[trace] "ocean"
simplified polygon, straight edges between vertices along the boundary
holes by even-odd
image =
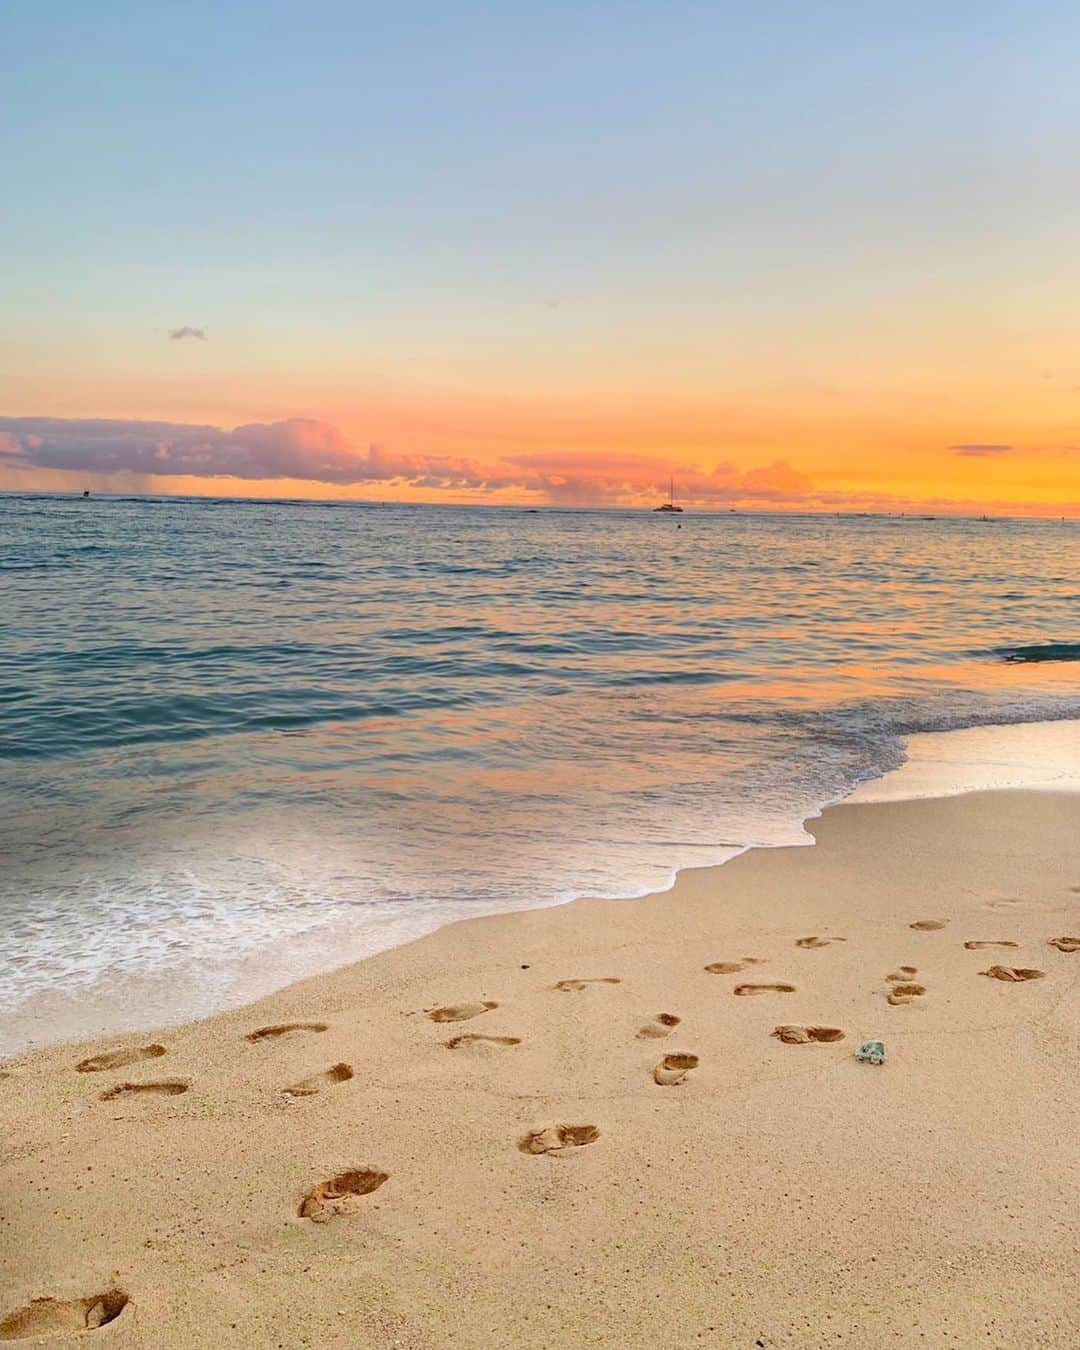
[[[900,761],[908,732],[1080,716],[1080,522],[591,511],[8,494],[0,502],[0,1047],[182,1020],[255,997],[285,983],[413,938],[454,918],[558,903],[579,895],[633,896],[666,886],[678,868],[723,861],[745,846],[802,842],[805,817]]]

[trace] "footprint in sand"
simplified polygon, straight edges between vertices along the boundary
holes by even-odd
[[[898,966],[895,971],[888,973],[885,979],[890,982],[908,982],[912,980],[918,972],[914,966],[906,965]]]
[[[488,1011],[496,1009],[500,1004],[493,1001],[486,1001],[481,1003],[442,1006],[427,1011],[428,1018],[437,1023],[457,1022],[474,1018]]]
[[[265,1026],[246,1034],[245,1039],[250,1042],[274,1039],[295,1033],[307,1032],[314,1033],[322,1033],[328,1030],[328,1024],[320,1022],[300,1022]]]
[[[1074,953],[1080,950],[1080,937],[1059,937],[1048,940],[1049,945],[1064,953]]]
[[[753,965],[765,963],[763,958],[742,957],[739,961],[725,961],[715,962],[705,966],[704,970],[708,973],[715,974],[730,974],[739,973]]]
[[[160,1057],[166,1054],[166,1047],[159,1044],[151,1044],[144,1047],[108,1052],[82,1060],[75,1067],[76,1071],[82,1073],[95,1072],[115,1069],[128,1066],[141,1061]]]
[[[780,993],[791,993],[796,991],[796,986],[786,983],[744,983],[735,986],[733,993],[737,996],[748,996],[771,992]]]
[[[636,1034],[636,1039],[656,1039],[668,1037],[681,1020],[678,1016],[668,1013],[658,1013],[651,1021],[640,1027]]]
[[[698,1067],[699,1059],[698,1055],[687,1053],[673,1053],[664,1056],[652,1070],[654,1080],[658,1085],[667,1086],[677,1085],[683,1082],[688,1072]]]
[[[594,1142],[599,1136],[599,1129],[592,1125],[576,1125],[554,1124],[529,1133],[520,1140],[518,1146],[521,1151],[534,1155],[558,1151],[566,1148],[583,1146]]]
[[[98,1329],[116,1320],[129,1302],[129,1295],[115,1289],[83,1299],[61,1300],[46,1297],[38,1299],[0,1319],[0,1341],[6,1341],[76,1333]]]
[[[916,998],[923,996],[926,992],[925,986],[912,982],[895,982],[887,993],[887,1002],[893,1006],[901,1006],[909,1004]]]
[[[445,1047],[452,1050],[464,1048],[469,1049],[482,1049],[486,1047],[509,1047],[521,1044],[521,1038],[510,1036],[487,1035],[477,1034],[463,1034],[454,1037],[444,1042]]]
[[[293,1097],[311,1096],[316,1094],[326,1087],[351,1080],[355,1076],[352,1067],[346,1063],[340,1062],[321,1072],[300,1081],[281,1090],[287,1095]]]
[[[1045,972],[1037,969],[1008,967],[1001,965],[994,965],[979,974],[1005,982],[1024,982],[1044,978]]]
[[[347,1170],[317,1185],[304,1197],[299,1210],[299,1216],[317,1222],[328,1222],[334,1215],[350,1213],[352,1198],[370,1195],[388,1180],[389,1174],[374,1168],[367,1167]]]
[[[811,936],[797,939],[795,943],[796,947],[806,949],[816,949],[824,947],[834,942],[845,942],[847,938],[839,937],[829,937]]]
[[[188,1091],[190,1085],[189,1081],[178,1079],[168,1079],[140,1083],[132,1082],[124,1082],[116,1084],[99,1095],[101,1101],[111,1101],[121,1096],[142,1095],[179,1095]]]
[[[838,1028],[786,1024],[775,1027],[770,1034],[787,1044],[830,1043],[844,1039],[845,1035],[844,1031]]]
[[[947,921],[932,919],[928,919],[913,922],[908,926],[915,931],[937,931],[943,929],[947,926]]]
[[[970,950],[980,950],[988,948],[1015,948],[1019,945],[1017,942],[1009,940],[970,940],[963,944],[965,949]]]
[[[604,984],[615,985],[621,983],[621,979],[614,977],[597,977],[582,979],[567,979],[559,981],[551,987],[555,990],[567,992],[571,991],[576,992],[583,991],[590,984]]]

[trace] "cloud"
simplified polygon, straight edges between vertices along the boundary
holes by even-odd
[[[949,447],[950,452],[957,455],[976,457],[990,457],[1010,453],[1014,448],[1011,444],[973,443],[953,445]]]
[[[244,425],[229,431],[214,426],[121,420],[26,418],[0,418],[0,451],[31,467],[99,474],[122,472],[168,476],[232,477],[247,480],[291,478],[339,485],[405,480],[439,487],[486,486],[493,475],[466,458],[421,454],[391,454],[378,445],[355,450],[334,426],[311,418]]]
[[[727,462],[720,462],[711,472],[653,457],[634,455],[591,454],[586,452],[556,451],[507,456],[506,463],[519,468],[553,499],[576,505],[592,502],[641,502],[666,497],[672,477],[678,497],[683,501],[730,504],[739,501],[774,502],[802,498],[812,487],[810,479],[779,460],[761,468],[744,471]]]
[[[207,333],[205,328],[186,325],[181,327],[169,330],[169,336],[170,340],[175,341],[189,338],[203,341],[207,341]]]
[[[654,506],[666,498],[671,475],[681,504],[719,507],[968,514],[1080,515],[1080,501],[1045,502],[943,498],[916,499],[868,490],[823,490],[781,459],[747,470],[725,460],[706,470],[665,456],[563,449],[508,455],[487,464],[466,456],[392,452],[378,443],[357,449],[330,423],[308,418],[250,424],[229,430],[207,425],[144,421],[0,417],[0,489],[81,490],[90,474],[105,491],[167,493],[170,479],[186,479],[180,490],[192,491],[192,480],[219,481],[222,493],[261,495],[245,485],[286,480],[345,489],[390,483],[433,497],[453,493],[455,498],[549,502],[568,505]],[[1072,457],[1076,447],[1058,446],[1054,453]]]
[[[559,450],[511,455],[488,465],[466,456],[393,452],[378,444],[356,449],[333,424],[313,419],[247,424],[228,430],[208,425],[120,420],[29,418],[0,418],[0,455],[9,466],[85,474],[169,477],[230,478],[249,481],[291,479],[342,487],[393,482],[429,490],[469,489],[489,494],[512,488],[565,504],[653,504],[665,498],[673,475],[679,500],[703,504],[782,503],[801,500],[813,488],[809,479],[780,460],[745,472],[725,460],[709,471],[654,456]]]

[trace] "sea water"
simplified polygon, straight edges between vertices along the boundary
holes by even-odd
[[[799,843],[806,815],[899,762],[907,732],[1080,715],[1080,525],[1076,522],[628,512],[24,495],[0,495],[0,1046],[178,1020],[248,999],[291,980],[412,938],[456,917],[548,905],[582,894],[633,896],[668,885],[676,868],[722,861],[747,844]]]

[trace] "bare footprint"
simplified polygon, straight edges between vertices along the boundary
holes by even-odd
[[[1044,978],[1045,972],[1037,969],[1009,967],[1001,965],[994,965],[979,974],[1005,982],[1022,982]]]
[[[320,1022],[302,1022],[273,1025],[262,1027],[246,1034],[245,1039],[250,1042],[256,1042],[264,1040],[275,1039],[294,1033],[304,1032],[321,1033],[328,1030],[328,1024]]]
[[[567,992],[571,991],[578,992],[582,991],[590,984],[604,984],[615,985],[621,983],[621,979],[614,977],[596,977],[583,979],[565,979],[559,981],[551,987],[555,990]]]
[[[1080,950],[1080,937],[1059,937],[1048,940],[1048,944],[1064,953],[1074,953]]]
[[[947,926],[947,921],[928,919],[914,922],[909,925],[910,928],[917,931],[937,931],[943,929]]]
[[[521,1151],[535,1155],[590,1144],[599,1137],[599,1130],[594,1125],[576,1125],[554,1124],[529,1133],[520,1140],[518,1146]]]
[[[438,1007],[427,1011],[428,1018],[437,1023],[455,1022],[469,1020],[486,1012],[497,1008],[499,1004],[493,1001],[487,1001],[480,1003],[476,1003]]]
[[[771,1034],[787,1044],[830,1043],[844,1039],[845,1035],[843,1030],[837,1028],[786,1024],[775,1027]]]
[[[299,1216],[317,1222],[327,1222],[335,1215],[348,1213],[351,1207],[349,1202],[354,1198],[371,1194],[388,1180],[389,1174],[374,1168],[366,1167],[345,1171],[315,1186],[304,1198],[299,1210]]]
[[[707,973],[718,974],[730,974],[739,973],[753,965],[765,963],[763,958],[742,957],[738,962],[730,961],[715,962],[703,967]]]
[[[166,1047],[159,1044],[151,1044],[144,1047],[108,1052],[82,1060],[75,1067],[76,1071],[82,1073],[96,1072],[121,1068],[144,1060],[161,1057],[166,1054]]]
[[[311,1096],[316,1094],[326,1087],[351,1080],[355,1076],[352,1067],[346,1063],[340,1062],[327,1069],[281,1090],[287,1095],[293,1097]]]
[[[886,975],[885,979],[890,982],[908,982],[912,980],[918,972],[914,966],[906,965],[898,967],[892,972]]]
[[[186,1092],[191,1084],[187,1081],[178,1078],[144,1082],[123,1082],[116,1084],[99,1095],[101,1101],[110,1101],[122,1096],[139,1095],[179,1095]]]
[[[127,1294],[115,1289],[83,1299],[61,1300],[46,1297],[37,1299],[0,1320],[0,1342],[95,1330],[116,1320],[130,1301]]]
[[[812,936],[801,938],[796,940],[795,944],[797,948],[812,949],[823,948],[833,942],[844,942],[847,938],[839,937],[827,937]]]
[[[783,993],[791,993],[796,991],[796,987],[792,984],[784,983],[744,983],[736,986],[733,991],[736,996],[747,996],[770,992]]]
[[[970,940],[963,944],[965,949],[970,950],[979,950],[996,947],[999,948],[1015,948],[1019,945],[1017,942],[1009,940]]]
[[[696,1054],[682,1053],[672,1053],[664,1056],[653,1069],[653,1078],[658,1085],[667,1086],[680,1084],[685,1078],[687,1073],[699,1066],[699,1058]]]
[[[657,1013],[653,1020],[640,1027],[636,1034],[636,1039],[656,1039],[668,1037],[681,1020],[678,1016],[668,1013]]]
[[[916,998],[924,995],[926,991],[925,987],[917,983],[905,982],[899,982],[894,984],[887,994],[887,1002],[894,1007],[909,1004]]]
[[[487,1035],[477,1034],[462,1034],[444,1042],[445,1047],[452,1050],[464,1048],[491,1046],[500,1047],[511,1047],[521,1043],[521,1038],[510,1036]]]

